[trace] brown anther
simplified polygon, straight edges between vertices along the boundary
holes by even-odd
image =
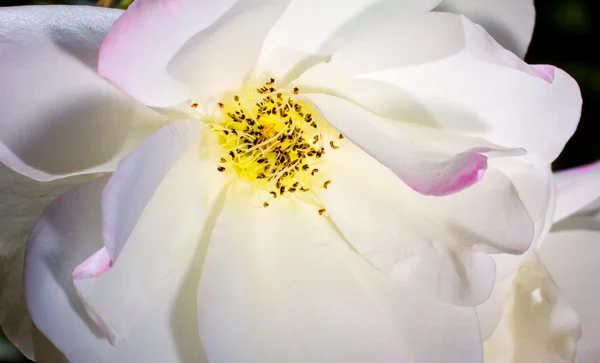
[[[268,202],[264,202],[263,205],[264,209],[265,208],[269,207],[269,203]]]
[[[316,173],[320,170],[316,168],[311,171],[311,176],[314,176],[315,174]]]
[[[326,211],[326,209],[324,208],[320,209],[319,208],[318,212],[321,217]]]
[[[330,145],[332,149],[339,149],[339,146],[334,145],[334,142],[332,141],[330,141]]]
[[[272,191],[268,193],[274,196],[273,197],[273,198],[277,198],[277,193],[275,191]]]
[[[303,192],[308,192],[310,189],[302,187],[299,189]]]
[[[220,163],[226,163],[226,159],[222,157],[220,159]]]
[[[308,164],[304,164],[302,167],[302,169],[306,171],[307,170],[309,169],[309,165]]]
[[[219,172],[223,172],[225,171],[225,167],[221,166],[218,166],[217,169]]]
[[[299,95],[299,89],[298,87],[294,87],[293,92],[293,93],[297,95],[298,93]]]
[[[297,189],[293,187],[289,189],[290,194],[291,193],[294,193]]]
[[[218,106],[219,108],[223,109],[224,108],[224,104],[220,102],[219,101]]]
[[[195,102],[191,104],[191,107],[195,109],[198,107],[198,103]]]
[[[234,101],[237,102],[239,101],[239,96],[237,95],[234,96]]]
[[[331,181],[329,180],[325,182],[323,186],[324,189],[327,189],[328,185],[331,184]]]
[[[235,155],[234,151],[229,151],[229,155],[230,155],[232,159],[235,159]]]
[[[339,134],[338,137],[339,139],[343,139],[345,137],[341,134]]]

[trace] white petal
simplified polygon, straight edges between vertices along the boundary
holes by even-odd
[[[434,10],[439,11],[443,11],[466,15],[472,21],[483,26],[490,35],[504,47],[511,51],[520,57],[524,58],[533,34],[535,19],[535,9],[533,0],[443,0],[441,4]]]
[[[266,37],[257,66],[257,73],[268,72],[280,79],[285,83],[315,63],[331,55],[341,44],[357,36],[375,24],[400,13],[409,14],[427,12],[439,4],[440,0],[365,0],[344,2],[342,7],[339,0],[294,0],[286,10]]]
[[[540,244],[546,237],[552,225],[552,219],[554,214],[555,192],[553,177],[550,165],[544,167],[536,168],[529,164],[519,162],[513,158],[495,158],[490,161],[490,167],[499,169],[503,173],[511,180],[517,190],[519,196],[526,208],[534,224],[534,236],[533,240],[536,246]]]
[[[541,260],[537,259],[522,265],[514,280],[513,285],[504,305],[503,317],[498,327],[484,345],[485,363],[529,363],[533,362],[556,363],[563,363],[572,362],[575,354],[575,345],[580,335],[579,319],[575,310],[563,296],[553,281]]]
[[[35,181],[20,175],[0,164],[0,228],[1,232],[0,237],[0,322],[3,331],[11,342],[16,346],[30,359],[34,359],[35,344],[32,339],[31,320],[24,301],[23,270],[23,264],[27,238],[39,215],[54,198],[71,188],[92,178],[94,176],[82,176],[63,179],[45,183]]]
[[[480,28],[463,17],[446,13],[430,13],[406,18],[398,18],[384,24],[377,30],[365,36],[365,41],[357,41],[335,53],[330,61],[311,68],[296,83],[303,91],[328,93],[350,100],[381,116],[453,130],[484,138],[493,143],[511,148],[525,148],[528,153],[523,159],[543,168],[557,156],[575,129],[580,116],[581,96],[576,82],[563,71],[553,68],[553,79],[549,79],[500,46]]]
[[[136,103],[96,74],[95,70],[100,42],[114,21],[122,12],[118,10],[88,7],[62,6],[0,8],[0,16],[3,20],[3,30],[0,36],[0,66],[3,86],[0,92],[0,106],[2,113],[0,124],[0,161],[13,169],[34,179],[45,181],[75,174],[112,171],[121,157],[162,123],[162,117],[155,112]]]
[[[481,362],[478,330],[474,322],[472,309],[456,307],[420,299],[379,273],[359,258],[332,229],[326,219],[318,215],[315,206],[300,206],[288,200],[277,199],[267,208],[249,206],[244,195],[231,192],[213,231],[207,253],[198,291],[199,326],[201,339],[211,363],[260,362],[392,362],[399,361],[429,363],[444,361],[461,362]]]
[[[27,304],[34,322],[43,334],[73,363],[138,362],[158,363],[171,362],[206,362],[197,335],[192,333],[197,329],[194,319],[193,299],[195,280],[189,290],[189,283],[177,274],[165,276],[165,280],[170,287],[146,303],[151,305],[149,312],[132,330],[126,339],[115,347],[110,345],[99,330],[89,318],[71,283],[71,272],[77,264],[102,246],[101,227],[101,194],[108,178],[103,178],[74,189],[55,200],[39,219],[30,239],[26,256],[25,281]],[[122,300],[118,288],[114,291],[107,290],[105,299],[111,299],[117,308]],[[173,260],[183,263],[185,259],[178,259],[182,255],[191,255],[190,249],[172,252]],[[167,202],[165,208],[177,210]],[[127,255],[124,250],[122,260]],[[181,265],[182,270],[188,268]]]
[[[198,120],[191,119],[177,121],[162,128],[139,145],[132,153],[122,160],[110,180],[103,194],[103,235],[109,256],[114,261],[133,231],[142,213],[166,175],[185,153],[200,153],[199,145],[204,128]]]
[[[152,307],[151,301],[173,288],[174,283],[182,280],[193,257],[191,253],[196,247],[208,216],[223,184],[215,165],[200,149],[201,124],[196,120],[175,122],[171,127],[164,128],[137,149],[129,158],[124,160],[105,188],[102,199],[103,218],[103,235],[108,257],[99,252],[81,264],[73,273],[75,286],[88,311],[113,344],[128,336],[129,331],[146,316]]]
[[[559,172],[555,176],[557,185],[556,190],[556,207],[554,217],[554,223],[562,220],[577,212],[600,197],[600,163],[594,163],[588,165]]]
[[[244,80],[254,67],[266,35],[283,12],[290,0],[246,0],[239,2],[221,19],[211,28],[194,36],[183,46],[169,63],[168,70],[173,76],[190,89],[193,99],[208,112],[212,111],[226,91],[234,91],[240,88]]]
[[[322,169],[322,180],[332,180],[326,191],[319,186],[313,187],[334,222],[356,250],[377,267],[403,283],[431,296],[460,305],[478,304],[487,298],[494,284],[494,264],[490,257],[474,252],[473,249],[522,253],[530,246],[533,230],[531,220],[510,181],[497,170],[490,170],[481,182],[459,193],[444,197],[433,197],[423,196],[407,188],[387,169],[349,143],[341,140],[336,142],[340,148],[327,152]]]
[[[579,363],[596,363],[600,354],[600,300],[600,292],[598,280],[600,273],[600,267],[598,260],[600,253],[600,232],[588,230],[576,230],[574,231],[552,232],[540,249],[539,253],[565,299],[573,306],[580,318],[582,330],[582,334],[577,346],[577,358]]]

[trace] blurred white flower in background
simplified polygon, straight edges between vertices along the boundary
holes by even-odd
[[[600,266],[597,261],[600,251],[600,163],[595,163],[587,166],[559,172],[555,176],[557,186],[554,224],[547,238],[522,256],[503,255],[497,262],[499,267],[499,280],[490,299],[478,308],[485,342],[485,363],[528,363],[533,362],[556,363],[596,363],[600,354]]]

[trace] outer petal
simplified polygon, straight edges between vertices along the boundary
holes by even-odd
[[[180,121],[162,129],[144,143],[122,162],[105,189],[102,198],[103,222],[103,234],[106,250],[94,254],[73,272],[75,286],[89,313],[113,344],[125,337],[152,308],[151,301],[173,288],[172,282],[182,280],[193,255],[189,252],[194,250],[202,232],[208,215],[223,183],[222,177],[212,161],[207,161],[199,146],[201,123],[196,120]]]
[[[94,71],[100,42],[114,21],[122,12],[117,10],[74,6],[37,6],[32,7],[4,8],[0,10],[3,28],[0,34],[0,63],[2,86],[0,93],[0,106],[2,113],[0,124],[0,161],[13,169],[34,179],[45,181],[75,174],[111,171],[122,156],[157,127],[162,120],[161,116],[135,102],[99,77]]]
[[[442,13],[430,13],[406,18],[397,18],[364,36],[365,41],[357,41],[335,53],[330,61],[317,66],[306,72],[296,83],[306,91],[330,93],[351,100],[381,116],[453,130],[482,137],[493,143],[507,147],[524,148],[529,153],[523,159],[540,167],[545,166],[557,156],[575,129],[580,115],[581,98],[577,83],[563,71],[555,69],[554,79],[550,82],[534,69],[500,46],[480,28],[461,16]]]
[[[0,228],[1,232],[0,237],[0,322],[3,331],[12,343],[18,347],[29,359],[35,359],[35,345],[32,336],[32,329],[31,320],[24,301],[23,272],[23,263],[27,238],[36,220],[45,207],[57,196],[75,186],[88,180],[94,176],[83,176],[63,179],[52,182],[44,183],[37,182],[16,173],[0,164]]]
[[[526,210],[509,180],[498,171],[492,169],[479,184],[454,195],[445,197],[426,197],[414,192],[401,183],[390,171],[348,142],[336,139],[339,149],[328,151],[320,170],[321,182],[315,181],[316,186],[328,179],[332,181],[325,190],[317,186],[312,188],[323,203],[332,219],[352,246],[375,266],[401,282],[426,294],[458,305],[475,305],[487,298],[494,284],[494,265],[491,257],[478,253],[473,250],[505,251],[511,253],[521,253],[529,247],[533,233],[532,223]]]
[[[503,46],[520,57],[524,58],[533,34],[535,19],[535,9],[533,0],[443,0],[441,4],[434,10],[438,11],[442,11],[465,15],[474,22],[482,25],[491,36]]]
[[[265,40],[257,67],[257,73],[268,72],[277,77],[288,81],[316,62],[328,57],[342,44],[357,36],[371,27],[387,18],[400,13],[409,14],[427,12],[439,4],[441,0],[366,0],[345,2],[343,6],[336,0],[294,0],[269,33]]]
[[[600,304],[600,292],[598,280],[600,273],[600,268],[598,264],[598,256],[600,256],[600,232],[587,230],[574,230],[576,231],[552,232],[538,252],[565,299],[573,306],[581,321],[582,334],[577,346],[577,362],[584,363],[596,363],[600,354],[600,312],[598,308]]]
[[[71,363],[135,362],[161,363],[166,362],[206,362],[196,334],[192,334],[196,328],[193,317],[182,318],[181,313],[190,299],[184,294],[180,294],[179,290],[184,282],[176,273],[167,279],[171,287],[147,303],[151,304],[150,313],[131,332],[128,338],[116,347],[111,346],[89,318],[71,283],[71,271],[79,262],[102,246],[101,227],[101,194],[108,178],[103,178],[72,190],[55,200],[39,219],[29,241],[26,258],[25,281],[27,303],[34,323],[64,354]],[[119,301],[118,290],[106,292],[115,301]],[[186,269],[185,258],[177,259],[182,269]],[[185,255],[191,255],[187,249]],[[173,253],[170,257],[176,260]]]
[[[554,217],[554,221],[557,222],[566,218],[575,213],[598,198],[600,198],[600,162],[587,165],[559,172],[555,174],[556,183],[557,185],[556,208]]]
[[[240,199],[240,195],[231,194],[212,234],[199,286],[198,297],[200,335],[211,363],[258,362],[388,362],[399,361],[424,363],[445,361],[460,362],[480,362],[478,332],[470,310],[419,299],[366,264],[353,252],[311,205],[303,207],[288,200],[278,200],[267,209],[251,207]]]

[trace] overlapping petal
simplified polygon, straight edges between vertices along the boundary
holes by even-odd
[[[207,362],[194,332],[197,327],[194,320],[181,314],[191,310],[190,296],[180,291],[184,282],[181,274],[169,275],[168,288],[147,302],[149,313],[134,327],[128,337],[116,347],[111,346],[89,317],[72,284],[71,273],[76,265],[103,246],[101,230],[101,193],[107,182],[108,176],[69,191],[54,201],[39,219],[29,241],[26,259],[25,280],[27,302],[33,321],[43,334],[73,363],[136,362]],[[180,255],[190,255],[189,250],[164,257],[166,262],[186,264]],[[52,361],[47,349],[36,345],[45,360]],[[125,308],[114,299],[112,305],[104,307],[108,310]],[[129,285],[129,294],[134,294],[137,284]],[[116,294],[120,290],[118,285],[114,283],[115,291],[109,291]],[[165,272],[169,266],[156,266]],[[146,257],[142,251],[138,257]],[[113,300],[117,295],[109,295]],[[179,265],[182,270],[187,266]]]
[[[75,174],[112,171],[121,157],[145,137],[155,130],[162,121],[162,117],[153,111],[138,104],[104,80],[95,73],[98,52],[103,36],[122,12],[117,10],[71,6],[1,8],[0,15],[3,20],[3,29],[0,35],[0,65],[3,70],[0,104],[3,116],[0,122],[0,161],[12,169],[37,180],[46,181]]]
[[[319,179],[331,181],[326,190],[317,185],[314,189],[334,222],[354,248],[372,264],[395,279],[427,295],[460,305],[478,304],[487,298],[494,284],[494,264],[491,258],[474,251],[521,253],[528,249],[533,237],[533,227],[529,216],[510,180],[497,170],[491,170],[481,182],[459,193],[444,197],[423,196],[410,189],[386,168],[344,139],[335,141],[339,149],[327,152],[327,157],[320,167]]]
[[[309,94],[305,96],[318,107],[326,119],[340,132],[388,168],[410,187],[414,190],[424,195],[444,196],[458,192],[478,182],[482,179],[487,167],[487,157],[483,154],[505,152],[511,154],[518,150],[500,150],[488,147],[487,145],[470,149],[466,148],[454,154],[442,153],[427,149],[427,145],[417,145],[409,136],[398,133],[386,134],[385,125],[386,121],[355,104],[344,99],[323,94]]]
[[[120,88],[144,104],[160,107],[175,105],[190,98],[189,90],[167,73],[167,65],[180,48],[195,34],[210,27],[239,1],[235,0],[216,1],[212,0],[197,1],[190,0],[151,0],[134,2],[128,10],[114,25],[103,41],[98,67],[98,72]]]
[[[265,209],[248,205],[244,200],[254,194],[232,191],[211,235],[198,290],[198,315],[201,340],[210,361],[218,363],[251,362],[323,362],[406,361],[423,363],[445,361],[480,362],[479,337],[472,317],[473,309],[461,308],[419,298],[370,266],[348,247],[327,221],[317,213],[314,205],[296,204],[289,200],[278,200]]]
[[[256,73],[268,72],[285,83],[317,62],[329,58],[341,44],[354,38],[387,18],[399,13],[421,13],[429,11],[439,4],[441,0],[372,0],[350,1],[340,6],[340,2],[336,0],[294,0],[280,18],[266,37],[257,66]]]
[[[193,256],[190,252],[194,250],[204,228],[206,219],[209,214],[223,184],[220,174],[199,147],[203,135],[201,122],[195,120],[183,120],[165,127],[143,143],[127,158],[123,160],[105,188],[102,198],[104,250],[94,254],[74,271],[74,284],[89,313],[113,344],[126,337],[139,320],[144,318],[152,307],[152,301],[173,287],[173,281],[181,281]]]
[[[158,187],[174,165],[183,155],[187,153],[200,155],[200,142],[204,128],[198,120],[189,119],[175,122],[164,127],[142,143],[129,155],[120,162],[118,167],[111,178],[103,194],[103,235],[107,252],[112,260],[116,260],[120,252],[136,226],[141,215],[152,198]],[[189,177],[198,177],[193,174]]]
[[[266,35],[285,10],[291,0],[244,0],[238,2],[231,10],[210,28],[192,37],[177,53],[170,62],[167,69],[175,78],[188,87],[194,100],[209,112],[216,108],[216,104],[220,101],[225,92],[239,89],[247,76],[249,76],[254,67]]]
[[[507,147],[527,149],[528,154],[522,159],[542,168],[554,159],[574,131],[580,115],[581,97],[577,83],[563,71],[556,68],[551,82],[517,57],[500,46],[479,27],[462,16],[445,13],[429,13],[422,15],[398,17],[386,23],[336,52],[330,61],[317,65],[306,72],[294,83],[306,91],[332,94],[353,101],[380,116],[457,131],[484,138],[493,143]]]
[[[186,0],[149,0],[132,4],[124,16],[119,19],[104,40],[100,54],[99,73],[144,104],[159,107],[173,106],[192,98],[204,107],[212,97],[219,98],[225,90],[237,88],[253,67],[265,36],[289,2],[285,0],[230,0],[224,1],[204,0],[200,1]]]
[[[434,11],[442,11],[465,15],[474,22],[483,26],[490,35],[499,43],[506,48],[520,57],[524,58],[533,34],[536,13],[533,0],[444,0]]]

